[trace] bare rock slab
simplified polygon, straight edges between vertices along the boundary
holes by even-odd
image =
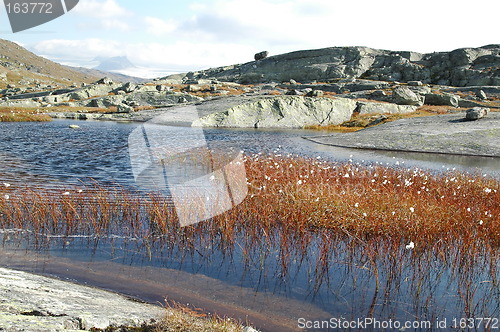
[[[95,329],[105,329],[111,326],[139,327],[143,324],[158,320],[165,314],[165,310],[157,306],[137,302],[117,294],[58,280],[17,271],[0,268],[0,330],[9,332],[26,331],[36,332],[49,331],[78,331]]]
[[[197,127],[221,127],[244,128],[302,128],[306,126],[321,125],[337,125],[349,120],[357,106],[356,101],[343,98],[332,99],[328,98],[315,98],[296,96],[281,96],[245,103],[207,115],[193,122],[192,126]]]
[[[465,122],[461,114],[450,114],[403,119],[351,133],[338,133],[327,135],[311,137],[307,137],[308,140],[321,144],[351,148],[378,150],[434,153],[491,157],[500,158],[500,112],[492,112],[489,116],[481,121]]]

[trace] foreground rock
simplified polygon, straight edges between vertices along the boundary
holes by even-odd
[[[474,122],[464,121],[462,114],[453,114],[404,119],[365,129],[354,133],[334,134],[324,136],[308,137],[313,142],[329,145],[352,148],[399,151],[414,152],[423,152],[493,157],[500,158],[500,116],[500,112],[492,112],[487,118]]]
[[[474,108],[467,110],[466,115],[466,120],[473,121],[478,120],[483,118],[487,115],[490,110],[487,108],[478,107],[474,107]]]
[[[244,128],[302,128],[306,126],[321,125],[338,125],[350,119],[357,106],[357,102],[349,99],[312,98],[296,96],[285,96],[272,98],[262,99],[258,101],[238,105],[203,117],[193,123],[192,126],[200,127],[221,127]]]
[[[139,327],[145,323],[149,323],[153,320],[159,320],[165,313],[164,309],[156,306],[136,302],[116,294],[57,280],[16,271],[0,268],[0,330],[8,332],[27,331],[33,332],[58,331],[76,331],[96,329],[105,329],[111,326]]]

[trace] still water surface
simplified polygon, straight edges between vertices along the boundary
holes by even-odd
[[[0,262],[4,265],[67,278],[118,291],[146,300],[161,302],[166,297],[251,321],[264,330],[274,331],[294,329],[299,318],[326,319],[333,317],[348,319],[371,317],[402,320],[452,318],[464,308],[458,297],[461,281],[450,268],[431,260],[414,271],[418,264],[403,249],[396,254],[397,260],[380,269],[378,279],[385,281],[385,287],[377,288],[373,272],[362,256],[350,250],[345,243],[331,244],[331,252],[318,263],[325,239],[318,235],[312,237],[306,252],[290,252],[289,263],[284,272],[280,259],[279,241],[249,244],[244,229],[239,236],[239,242],[229,250],[217,247],[217,241],[199,239],[190,250],[177,245],[146,243],[142,240],[115,236],[100,239],[89,237],[54,238],[43,248],[34,250],[29,234],[6,230],[1,232],[5,249]],[[136,189],[130,162],[128,137],[140,124],[101,122],[55,121],[51,123],[0,123],[0,181],[22,186],[61,188],[92,181],[102,184]],[[498,176],[500,169],[499,158],[477,158],[410,153],[378,152],[344,149],[317,145],[300,138],[317,132],[298,130],[229,130],[211,129],[203,131],[209,146],[221,149],[232,147],[251,153],[266,153],[295,154],[334,161],[389,165],[395,167],[418,167],[437,172],[455,169]],[[499,316],[498,294],[494,294],[491,270],[484,264],[471,272],[471,279],[479,282],[475,290],[476,314]],[[77,124],[82,128],[74,130],[68,128],[70,124]],[[396,280],[393,271],[398,271]]]

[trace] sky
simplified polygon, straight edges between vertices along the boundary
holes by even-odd
[[[452,1],[448,0],[424,0],[412,1],[390,0],[218,0],[80,0],[79,4],[65,15],[45,24],[23,32],[12,33],[4,6],[0,10],[0,38],[16,42],[37,54],[60,63],[74,66],[93,67],[97,65],[96,57],[126,56],[138,67],[128,74],[146,77],[157,77],[172,73],[184,72],[252,61],[255,53],[266,50],[272,55],[300,50],[340,46],[364,46],[390,50],[423,52],[446,51],[464,47],[476,47],[500,42],[498,25],[500,6],[499,0]]]

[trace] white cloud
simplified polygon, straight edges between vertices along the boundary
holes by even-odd
[[[39,42],[29,48],[37,54],[44,56],[50,59],[66,58],[68,62],[84,62],[89,61],[98,56],[112,57],[122,55],[122,52],[120,48],[120,42],[93,38],[92,39],[76,40],[53,39]]]
[[[63,59],[65,63],[74,63],[88,64],[97,57],[127,56],[131,62],[140,67],[153,68],[165,72],[182,72],[216,66],[221,66],[234,63],[251,61],[255,52],[254,48],[239,44],[221,43],[206,43],[176,42],[172,44],[148,43],[128,43],[124,41],[116,41],[99,39],[69,40],[55,39],[43,41],[31,46],[30,49],[36,53],[56,61]]]
[[[154,17],[149,17],[149,16],[144,18],[144,21],[146,25],[146,31],[151,34],[158,36],[166,35],[171,33],[175,31],[177,28],[177,24],[172,20],[167,21]]]
[[[133,15],[130,11],[119,5],[116,0],[106,0],[102,1],[96,0],[85,0],[79,2],[78,6],[76,6],[73,12],[87,17],[96,18],[126,17]]]
[[[80,1],[78,5],[75,8],[74,12],[79,15],[85,17],[85,20],[77,24],[78,27],[83,30],[102,30],[113,31],[115,30],[125,32],[131,30],[131,26],[124,20],[134,16],[133,12],[130,11],[119,5],[116,0],[106,0],[102,1],[96,0],[88,0],[84,1]]]
[[[495,11],[488,11],[481,13],[483,27],[480,32],[463,23],[470,20],[470,11],[450,0],[422,0],[418,3],[410,6],[398,0],[360,0],[342,1],[320,0],[252,0],[215,0],[208,5],[204,3],[197,3],[190,6],[195,15],[184,21],[182,31],[190,31],[192,36],[198,36],[206,41],[233,41],[261,47],[267,47],[272,54],[300,49],[336,46],[364,46],[397,50],[408,50],[424,52],[445,51],[460,47],[481,45],[494,42],[495,36],[492,32],[497,30]],[[488,8],[487,0],[476,0],[475,8]]]

